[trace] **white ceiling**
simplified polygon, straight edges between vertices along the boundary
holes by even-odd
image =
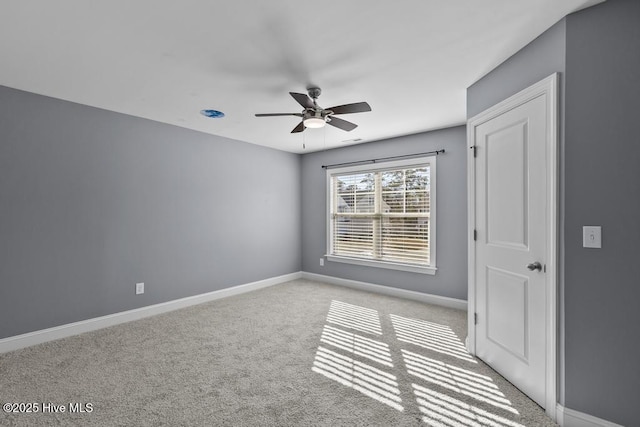
[[[368,0],[325,0],[321,2],[282,0],[183,0],[179,1],[137,0],[92,1],[82,0],[24,0],[3,2],[0,11],[0,85],[11,87],[248,142],[299,153],[353,144],[354,138],[366,142],[461,124],[466,121],[466,88],[569,13],[602,1],[596,0],[402,0],[379,2]],[[323,91],[317,103],[324,107],[367,100],[373,112],[339,116],[360,126],[348,133],[329,126],[294,134],[289,133],[300,121],[295,117],[256,118],[253,113],[296,112],[303,110],[287,92],[305,92],[308,84],[318,85]],[[227,116],[219,120],[203,117],[198,111],[209,108],[223,111]]]

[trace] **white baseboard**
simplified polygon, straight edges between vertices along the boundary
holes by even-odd
[[[336,285],[348,287],[391,296],[408,299],[431,304],[467,311],[468,305],[467,301],[463,300],[406,290],[364,282],[306,272],[302,272],[302,279],[318,281]]]
[[[557,423],[562,427],[624,427],[618,424],[598,418],[594,416],[579,412],[562,406],[563,405],[557,404]]]
[[[5,338],[0,340],[0,353],[3,353],[38,344],[79,334],[163,313],[219,299],[245,293],[297,279],[302,277],[302,272],[297,272],[219,290],[135,309],[94,318]]]

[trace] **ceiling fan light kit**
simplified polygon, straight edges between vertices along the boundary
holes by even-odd
[[[305,109],[300,113],[276,113],[256,114],[256,117],[281,116],[292,116],[301,117],[302,121],[290,132],[293,133],[303,132],[306,128],[321,128],[328,124],[345,131],[350,131],[356,128],[356,124],[335,117],[335,115],[343,114],[347,114],[372,111],[370,105],[365,102],[361,102],[336,106],[326,109],[324,109],[317,104],[317,99],[321,93],[321,89],[317,87],[308,87],[308,95],[292,92],[289,94]]]
[[[308,117],[303,120],[304,126],[307,128],[321,128],[325,126],[326,122],[325,118],[314,116],[310,117]]]

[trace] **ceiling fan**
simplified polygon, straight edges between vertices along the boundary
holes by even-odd
[[[371,108],[367,102],[361,102],[342,105],[324,109],[317,105],[317,99],[321,93],[321,89],[317,87],[308,87],[308,96],[304,94],[291,92],[290,95],[305,109],[300,113],[277,113],[255,114],[256,117],[282,116],[292,116],[301,117],[302,121],[290,132],[293,133],[303,132],[307,128],[319,128],[327,124],[349,132],[358,126],[348,121],[335,117],[335,115],[365,112],[371,111]]]

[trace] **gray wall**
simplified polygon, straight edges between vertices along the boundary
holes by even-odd
[[[561,81],[565,68],[565,20],[561,20],[525,47],[467,89],[467,117],[470,118],[490,107],[556,72],[561,73]]]
[[[640,396],[640,336],[637,331],[640,319],[637,301],[640,297],[640,264],[637,258],[640,235],[640,144],[636,127],[640,113],[640,3],[635,0],[610,0],[569,16],[467,90],[469,117],[556,71],[562,72],[561,142],[560,307],[560,368],[561,403],[566,407],[623,425],[637,425]],[[601,225],[603,229],[603,249],[582,249],[582,229],[583,225]]]
[[[565,232],[566,406],[627,426],[640,425],[640,310],[637,303],[640,298],[640,263],[638,258],[640,238],[640,140],[638,129],[640,113],[640,3],[636,0],[611,0],[567,17],[567,46],[565,200]],[[582,225],[602,225],[603,249],[584,249],[581,244]]]
[[[229,287],[300,270],[300,156],[16,90],[0,86],[0,338]],[[146,282],[146,293],[134,296],[135,282]]]
[[[448,129],[307,154],[302,157],[302,265],[303,271],[378,284],[413,291],[466,300],[467,292],[466,153],[466,135],[465,126]],[[443,148],[447,151],[437,157],[437,273],[433,275],[405,272],[326,261],[324,267],[319,266],[319,261],[326,253],[326,172],[321,165],[425,152]]]

